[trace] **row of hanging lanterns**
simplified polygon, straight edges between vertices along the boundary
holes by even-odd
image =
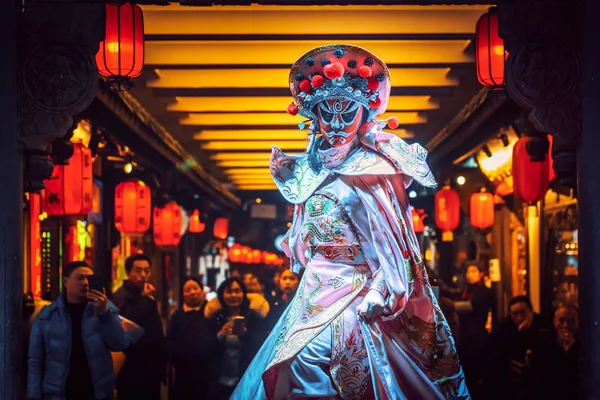
[[[228,254],[229,261],[233,263],[254,264],[281,265],[283,260],[277,254],[256,249],[253,249],[247,246],[243,246],[238,243],[234,243],[230,248]]]
[[[143,15],[141,8],[137,5],[129,3],[122,4],[106,4],[106,15],[105,36],[96,55],[96,63],[99,74],[107,78],[107,82],[116,90],[128,90],[132,85],[132,79],[141,75],[144,63],[144,38]]]

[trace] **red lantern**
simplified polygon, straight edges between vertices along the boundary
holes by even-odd
[[[40,211],[41,204],[40,195],[38,194],[30,193],[30,200],[29,216],[30,228],[29,234],[30,238],[30,281],[31,291],[34,298],[41,298],[42,292],[42,280],[41,244],[41,234]]]
[[[179,244],[181,237],[181,232],[182,218],[180,206],[175,202],[170,202],[163,208],[154,207],[154,212],[153,233],[155,244],[159,246],[175,246]]]
[[[221,239],[227,239],[228,235],[228,220],[225,218],[217,218],[215,222],[214,227],[213,233],[216,238]]]
[[[554,162],[552,154],[553,142],[553,135],[550,134],[548,135],[549,145],[548,161],[549,165],[549,182],[553,182],[557,177],[553,166]]]
[[[257,264],[261,263],[262,259],[262,251],[255,249],[252,252],[252,262],[253,264]]]
[[[411,210],[412,214],[413,224],[413,228],[415,233],[421,233],[423,232],[425,227],[423,223],[422,217],[421,215],[423,210],[419,210],[422,212],[418,212],[416,209],[412,208]]]
[[[192,233],[200,233],[204,231],[205,229],[205,224],[201,222],[200,218],[200,214],[198,210],[194,210],[194,212],[190,215],[189,226],[188,230]]]
[[[128,234],[143,233],[149,229],[151,224],[151,192],[150,187],[141,181],[126,181],[118,184],[115,189],[115,227],[119,232]]]
[[[544,162],[532,162],[526,148],[527,143],[530,139],[526,137],[521,137],[515,144],[513,149],[512,172],[514,183],[514,195],[521,201],[529,203],[535,203],[543,198],[549,187],[549,161],[547,156]]]
[[[496,8],[492,8],[489,12],[481,16],[477,23],[476,30],[476,60],[477,76],[479,81],[482,85],[491,87],[495,89],[500,89],[504,87],[505,73],[504,74],[506,54],[503,39],[499,37],[498,28],[498,16]]]
[[[458,193],[447,186],[436,193],[435,200],[435,219],[437,227],[443,231],[453,231],[458,228],[460,220],[460,202]]]
[[[474,228],[483,229],[491,228],[494,222],[494,194],[483,191],[478,193],[474,193],[471,197],[470,202],[470,216],[471,224]]]
[[[51,179],[45,180],[44,210],[49,215],[85,215],[91,210],[92,206],[93,179],[92,170],[92,158],[91,151],[80,143],[75,143],[73,156],[69,160],[69,165],[55,165]]]
[[[144,61],[144,41],[143,14],[140,6],[129,3],[121,4],[106,4],[106,20],[105,39],[100,44],[100,48],[96,56],[96,63],[100,74],[107,77],[110,84],[116,87],[126,89],[131,88],[131,79],[139,76],[142,72]]]
[[[240,244],[236,243],[230,247],[228,254],[229,261],[234,263],[241,262],[242,260],[242,247]]]

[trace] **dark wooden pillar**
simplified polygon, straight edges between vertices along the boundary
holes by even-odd
[[[0,87],[0,149],[0,186],[3,192],[0,200],[0,400],[17,400],[21,389],[22,365],[21,340],[23,276],[22,261],[22,199],[21,150],[18,143],[17,87],[17,43],[15,39],[17,32],[17,10],[15,2],[5,1],[0,4],[0,51],[3,55],[0,65],[0,75],[3,81]]]
[[[600,169],[597,161],[600,156],[600,50],[596,41],[600,34],[600,25],[597,18],[600,13],[600,3],[596,0],[583,0],[582,54],[581,79],[582,103],[582,126],[581,143],[579,151],[579,189],[578,193],[579,209],[579,274],[580,336],[581,399],[600,399],[600,316]]]

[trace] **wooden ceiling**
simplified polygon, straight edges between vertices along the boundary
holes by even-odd
[[[146,41],[146,66],[142,77],[137,79],[132,93],[195,157],[200,164],[233,190],[275,190],[268,168],[271,145],[275,144],[290,153],[300,153],[306,148],[306,132],[298,130],[297,125],[304,118],[289,116],[284,110],[292,100],[288,86],[289,67],[306,51],[323,44],[348,43],[367,48],[384,60],[390,68],[393,88],[387,112],[383,117],[395,115],[401,123],[394,133],[410,141],[426,142],[442,128],[478,90],[473,61],[473,40],[476,21],[488,8],[481,6],[233,6],[193,7],[171,5],[167,6],[143,6]]]

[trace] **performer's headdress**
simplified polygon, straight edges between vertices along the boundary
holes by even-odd
[[[309,51],[299,58],[291,68],[289,79],[291,92],[296,102],[289,105],[287,111],[293,115],[299,114],[311,120],[316,120],[315,105],[324,100],[332,98],[344,98],[355,101],[363,105],[368,111],[368,121],[382,114],[386,109],[391,87],[389,71],[385,63],[372,53],[365,49],[352,45],[326,45]]]

